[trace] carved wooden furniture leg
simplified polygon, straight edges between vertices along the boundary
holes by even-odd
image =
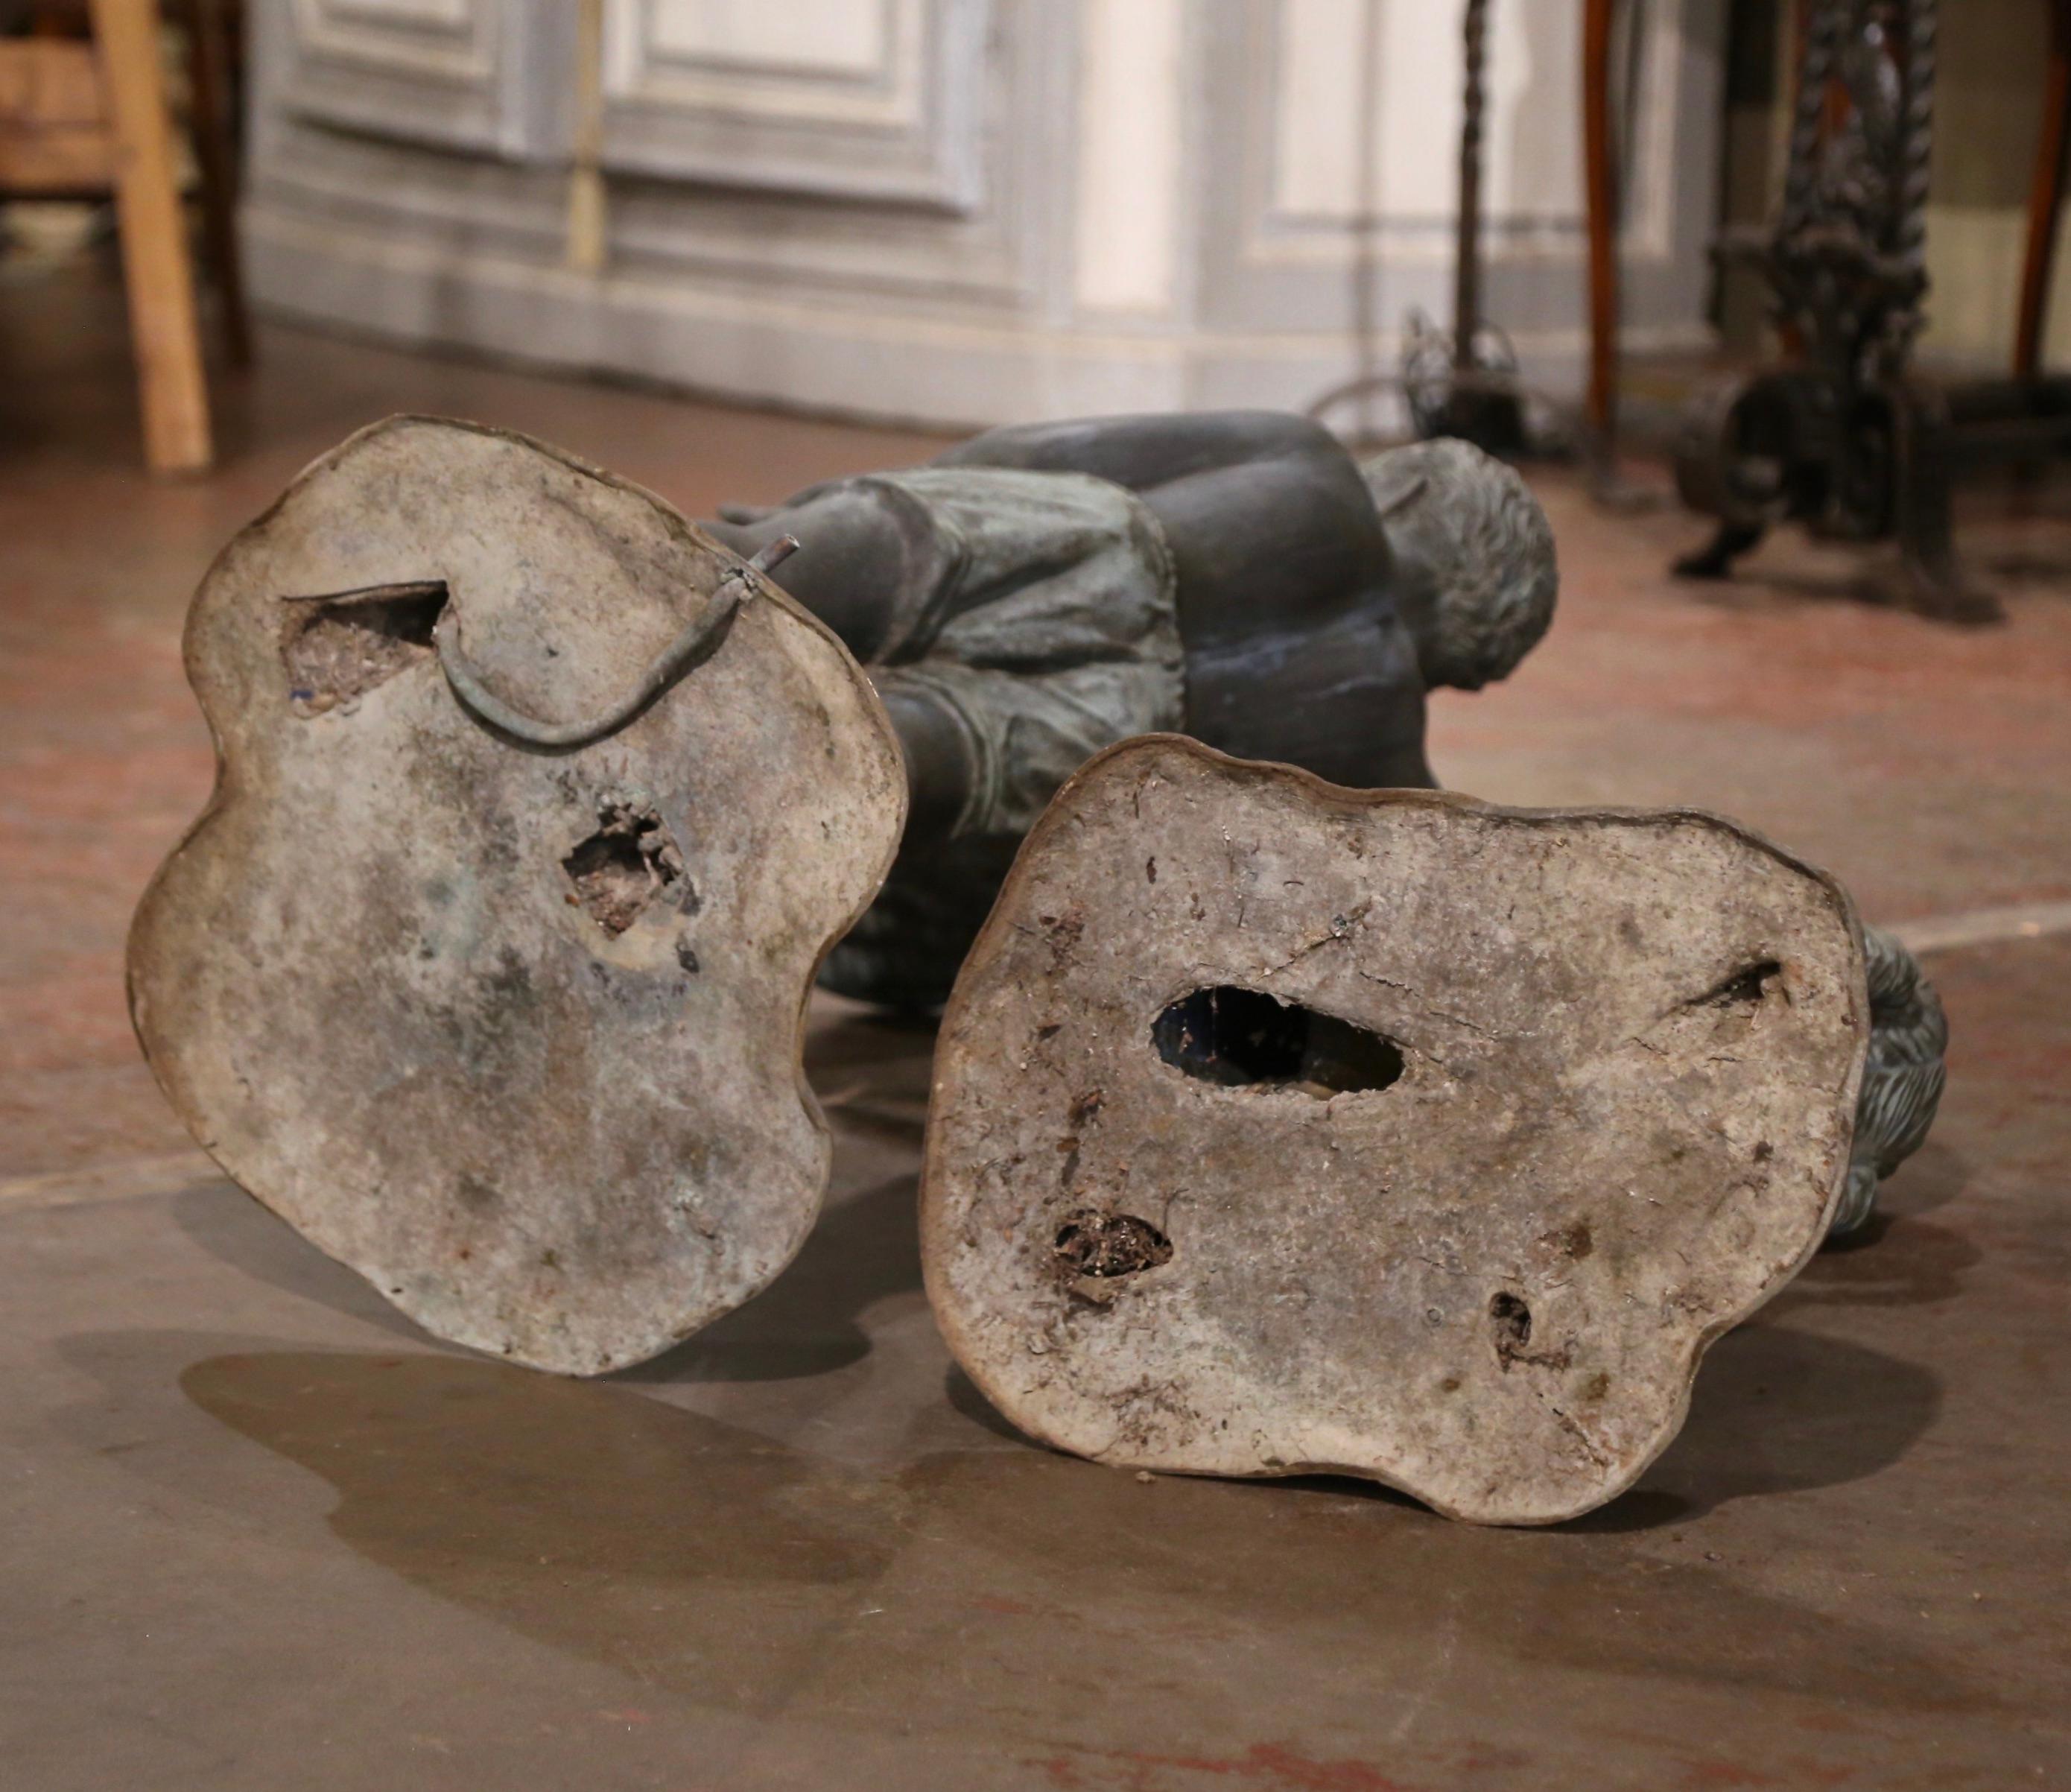
[[[1676,473],[1684,500],[1722,524],[1712,544],[1677,568],[1686,574],[1716,576],[1757,524],[1799,520],[1819,536],[1865,544],[1896,539],[1905,568],[1905,601],[1929,614],[1966,621],[1995,616],[1996,606],[1967,588],[1953,552],[1949,484],[1958,462],[2059,438],[2065,426],[2031,388],[2000,395],[1966,392],[1955,427],[1946,395],[1908,371],[1928,285],[1925,245],[1938,42],[1938,0],[1815,0],[1805,15],[1782,200],[1773,228],[1728,234],[1721,247],[1762,269],[1794,348],[1786,364],[1707,394],[1689,408]],[[2032,254],[2026,322],[2039,331],[2044,256]]]
[[[2048,0],[2050,35],[2044,112],[2028,207],[2027,235],[2013,367],[2016,379],[2032,380],[2039,373],[2054,256],[2056,229],[2061,208],[2068,135],[2071,137],[2071,0]]]
[[[576,18],[572,160],[568,177],[565,256],[569,268],[580,273],[601,273],[609,258],[609,192],[603,167],[605,110],[603,61],[605,27],[603,0],[580,0]]]
[[[91,14],[113,140],[115,189],[133,350],[138,371],[146,460],[154,471],[191,471],[207,468],[212,458],[209,414],[185,220],[176,184],[174,149],[159,63],[155,0],[91,0]]]

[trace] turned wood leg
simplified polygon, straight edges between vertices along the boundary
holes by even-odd
[[[154,0],[92,0],[90,8],[113,142],[117,215],[134,355],[137,364],[146,461],[154,471],[195,470],[207,467],[212,457],[208,408],[184,218],[176,185],[173,146],[158,59],[158,10]]]

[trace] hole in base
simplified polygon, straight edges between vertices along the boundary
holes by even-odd
[[[1165,1007],[1153,1024],[1153,1043],[1164,1061],[1192,1077],[1226,1086],[1290,1087],[1324,1099],[1339,1093],[1388,1089],[1402,1076],[1405,1064],[1400,1049],[1385,1035],[1259,991],[1229,985],[1201,988]]]
[[[610,935],[623,933],[657,898],[684,880],[683,858],[660,815],[651,806],[619,798],[607,798],[600,805],[600,830],[576,845],[562,862],[580,905]]]
[[[1781,963],[1772,959],[1753,963],[1726,977],[1712,988],[1691,1001],[1685,1006],[1729,1008],[1759,1005],[1765,998],[1770,982],[1782,974]]]
[[[1168,1238],[1147,1221],[1132,1215],[1105,1215],[1089,1211],[1075,1216],[1059,1231],[1055,1241],[1056,1255],[1068,1274],[1101,1278],[1128,1275],[1170,1261],[1173,1249]]]
[[[1530,1343],[1532,1325],[1530,1307],[1522,1298],[1507,1292],[1499,1292],[1491,1298],[1488,1308],[1498,1355],[1506,1368]]]
[[[434,629],[449,596],[442,581],[426,581],[343,593],[321,599],[293,599],[282,636],[281,652],[293,707],[304,718],[318,716],[359,697],[432,655]]]

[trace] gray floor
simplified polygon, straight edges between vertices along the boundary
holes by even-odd
[[[450,409],[547,434],[697,508],[921,453],[925,443],[408,359],[276,330],[257,381],[225,392],[226,465],[209,482],[153,487],[134,474],[118,318],[90,294],[63,318],[18,289],[0,302],[0,1786],[71,1789],[991,1787],[1156,1792],[2045,1786],[2068,1776],[2071,1479],[2065,1372],[2071,933],[1958,923],[1971,911],[2071,897],[2071,527],[1983,506],[1971,539],[2013,603],[2006,629],[1964,635],[1850,601],[1846,561],[1779,547],[1729,591],[1699,597],[1659,576],[1688,522],[1604,518],[1563,479],[1546,484],[1568,573],[1556,635],[1510,687],[1439,706],[1433,757],[1450,783],[1520,802],[1682,800],[1732,809],[1844,874],[1877,918],[1934,921],[1955,945],[1932,960],[1957,1030],[1946,1117],[1866,1245],[1828,1254],[1708,1363],[1686,1431],[1637,1491],[1589,1519],[1544,1532],[1475,1531],[1354,1483],[1142,1482],[1020,1441],[952,1370],[919,1292],[912,1210],[929,1039],[828,1003],[815,1009],[809,1068],[838,1125],[836,1188],[806,1253],[766,1295],[648,1369],[598,1384],[550,1380],[436,1346],[210,1170],[167,1114],[125,1034],[119,986],[121,928],[142,880],[206,793],[211,761],[176,659],[183,600],[212,549],[308,456],[388,408]]]

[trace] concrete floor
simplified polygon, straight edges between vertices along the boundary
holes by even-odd
[[[1866,1245],[1828,1254],[1708,1362],[1686,1432],[1635,1491],[1591,1519],[1542,1533],[1474,1531],[1353,1483],[1143,1482],[1021,1442],[951,1369],[921,1296],[911,1212],[929,1040],[830,1006],[816,1015],[810,1066],[839,1126],[830,1208],[801,1259],[768,1294],[647,1369],[598,1384],[552,1380],[436,1346],[215,1173],[171,1118],[134,1052],[120,994],[123,929],[144,879],[203,801],[211,757],[178,668],[180,616],[208,556],[310,456],[391,409],[457,412],[540,433],[654,486],[691,511],[925,453],[924,441],[412,359],[273,329],[260,375],[222,392],[223,469],[203,482],[153,485],[137,474],[120,317],[97,286],[0,286],[0,1784],[10,1789],[863,1788],[1183,1792],[2031,1786],[2071,1779],[2071,1442],[2065,1374],[2071,933],[2039,932],[1934,957],[1956,1034],[1944,1117]],[[1437,703],[1433,758],[1447,782],[1499,800],[1696,803],[1736,813],[1849,879],[1872,918],[1897,921],[2071,897],[2071,499],[1979,500],[1966,539],[2012,613],[2004,628],[1960,633],[1853,601],[1849,557],[1778,546],[1724,591],[1677,588],[1660,569],[1696,529],[1673,512],[1617,520],[1553,475],[1541,487],[1561,541],[1566,584],[1553,636],[1507,687]]]

